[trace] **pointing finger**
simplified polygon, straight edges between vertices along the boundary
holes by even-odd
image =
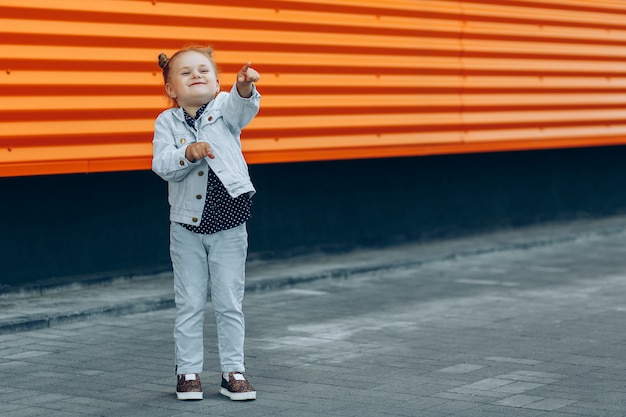
[[[251,63],[252,62],[247,62],[241,69],[238,74],[238,81],[241,82],[245,82],[247,79],[247,75],[249,67],[250,69]]]

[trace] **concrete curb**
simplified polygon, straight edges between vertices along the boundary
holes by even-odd
[[[497,252],[524,250],[545,246],[569,243],[579,239],[600,238],[626,232],[626,216],[617,218],[554,225],[504,231],[450,240],[388,247],[381,249],[356,251],[349,254],[311,256],[300,259],[278,260],[266,264],[281,272],[274,275],[263,266],[256,267],[258,272],[250,274],[245,288],[248,293],[292,287],[325,279],[347,279],[353,276],[406,267],[414,267],[431,263]],[[154,295],[146,297],[125,297],[126,291],[116,288],[113,282],[104,291],[118,291],[120,298],[97,305],[78,304],[68,310],[66,305],[56,311],[20,314],[18,310],[12,317],[0,318],[0,334],[14,333],[53,327],[61,324],[87,320],[99,317],[111,317],[175,308],[174,295],[169,293],[171,285],[161,285]],[[138,288],[145,283],[130,277],[125,282]],[[46,294],[33,298],[35,303],[46,299]],[[74,297],[82,298],[81,289],[74,289]],[[386,261],[390,253],[396,255],[394,259]],[[363,252],[366,256],[353,257]],[[282,269],[277,269],[285,262],[286,266]],[[71,298],[67,298],[64,303],[70,303]],[[333,261],[341,266],[332,266]]]
[[[0,320],[0,334],[4,334],[28,331],[54,327],[58,325],[81,321],[99,317],[112,317],[161,310],[175,307],[174,299],[160,299],[148,298],[140,302],[124,303],[76,311],[45,314],[34,314],[13,319]]]

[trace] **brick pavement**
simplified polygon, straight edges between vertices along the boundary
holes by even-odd
[[[251,264],[249,291],[246,298],[248,375],[259,392],[256,402],[232,402],[218,394],[218,361],[214,341],[215,328],[209,308],[206,324],[205,401],[179,402],[174,394],[172,323],[175,311],[167,305],[166,276],[124,281],[103,285],[59,289],[38,295],[6,295],[0,306],[0,372],[0,415],[7,417],[30,416],[303,416],[537,417],[626,416],[626,336],[622,330],[626,312],[626,216],[504,231],[467,238],[334,255],[318,255],[292,260]],[[43,317],[44,329],[38,323],[35,317]],[[132,304],[142,305],[133,313]],[[20,317],[21,328],[13,326]]]

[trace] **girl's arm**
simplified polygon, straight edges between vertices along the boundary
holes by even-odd
[[[223,106],[223,112],[224,120],[232,131],[237,133],[247,125],[255,117],[259,110],[261,96],[256,89],[254,82],[258,81],[260,77],[259,73],[250,66],[251,65],[248,61],[237,74],[237,80],[230,92],[226,97]]]
[[[242,98],[250,98],[252,95],[252,83],[259,81],[260,77],[259,73],[251,67],[251,62],[247,62],[240,70],[237,75],[237,80],[236,84],[237,90],[239,94]]]

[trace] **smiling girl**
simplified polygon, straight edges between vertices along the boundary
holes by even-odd
[[[248,62],[242,67],[230,92],[220,92],[220,83],[211,48],[191,47],[176,52],[169,60],[165,54],[159,55],[159,64],[163,72],[165,90],[174,106],[157,116],[154,132],[152,170],[168,183],[168,198],[170,206],[170,254],[173,268],[176,309],[174,332],[177,381],[176,398],[183,400],[204,398],[199,374],[203,371],[203,324],[209,286],[216,319],[218,348],[222,374],[220,393],[234,400],[256,400],[256,392],[245,377],[244,354],[245,323],[242,307],[245,283],[245,267],[248,244],[246,224],[251,214],[251,197],[256,192],[249,175],[247,164],[241,152],[240,132],[259,112],[260,98],[254,83],[259,80],[259,74]]]

